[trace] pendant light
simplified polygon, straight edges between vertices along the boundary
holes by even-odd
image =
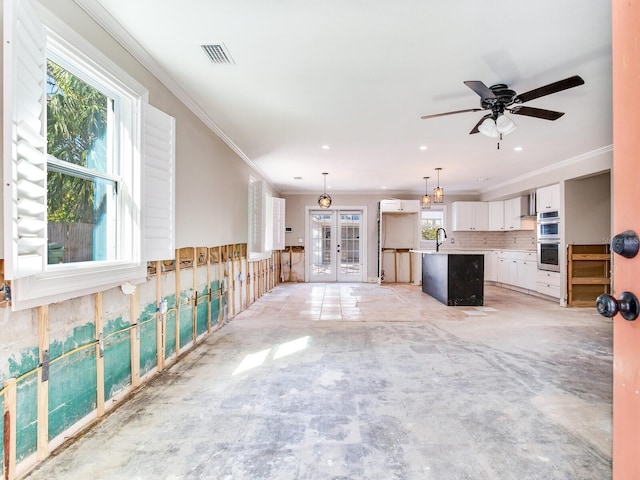
[[[323,194],[319,196],[318,200],[318,204],[322,209],[326,209],[330,207],[332,202],[332,200],[330,196],[326,193],[326,177],[329,173],[321,173],[324,177],[324,187]]]
[[[430,209],[431,205],[431,198],[429,194],[428,193],[428,186],[427,182],[430,177],[426,176],[422,178],[426,179],[425,180],[425,193],[426,194],[421,197],[421,205],[422,209]]]
[[[434,189],[434,194],[433,203],[443,203],[444,195],[444,193],[443,188],[440,187],[439,182],[439,174],[442,169],[441,167],[438,167],[434,169],[437,171],[438,175],[437,180],[438,178],[438,184],[437,188]]]

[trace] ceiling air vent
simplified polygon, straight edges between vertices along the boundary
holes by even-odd
[[[211,62],[215,64],[233,64],[235,63],[223,43],[219,44],[213,44],[201,45],[203,50]]]

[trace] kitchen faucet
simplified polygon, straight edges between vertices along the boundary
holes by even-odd
[[[448,238],[447,237],[447,235],[445,229],[441,227],[439,227],[436,231],[436,252],[440,251],[439,250],[439,246],[445,242],[439,242],[440,236],[440,231],[442,231],[444,235],[444,239]]]

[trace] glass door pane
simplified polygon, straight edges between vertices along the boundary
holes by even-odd
[[[312,211],[310,214],[310,230],[311,248],[309,261],[310,271],[310,281],[336,281],[335,254],[335,212],[331,211]]]
[[[340,237],[338,241],[339,260],[338,275],[338,281],[353,282],[362,282],[362,265],[361,261],[362,255],[360,238],[362,219],[362,212],[358,211],[341,211],[339,214],[339,229]]]

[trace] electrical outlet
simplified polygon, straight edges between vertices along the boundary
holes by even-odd
[[[515,245],[517,243],[517,239],[518,238],[514,237],[513,242]]]

